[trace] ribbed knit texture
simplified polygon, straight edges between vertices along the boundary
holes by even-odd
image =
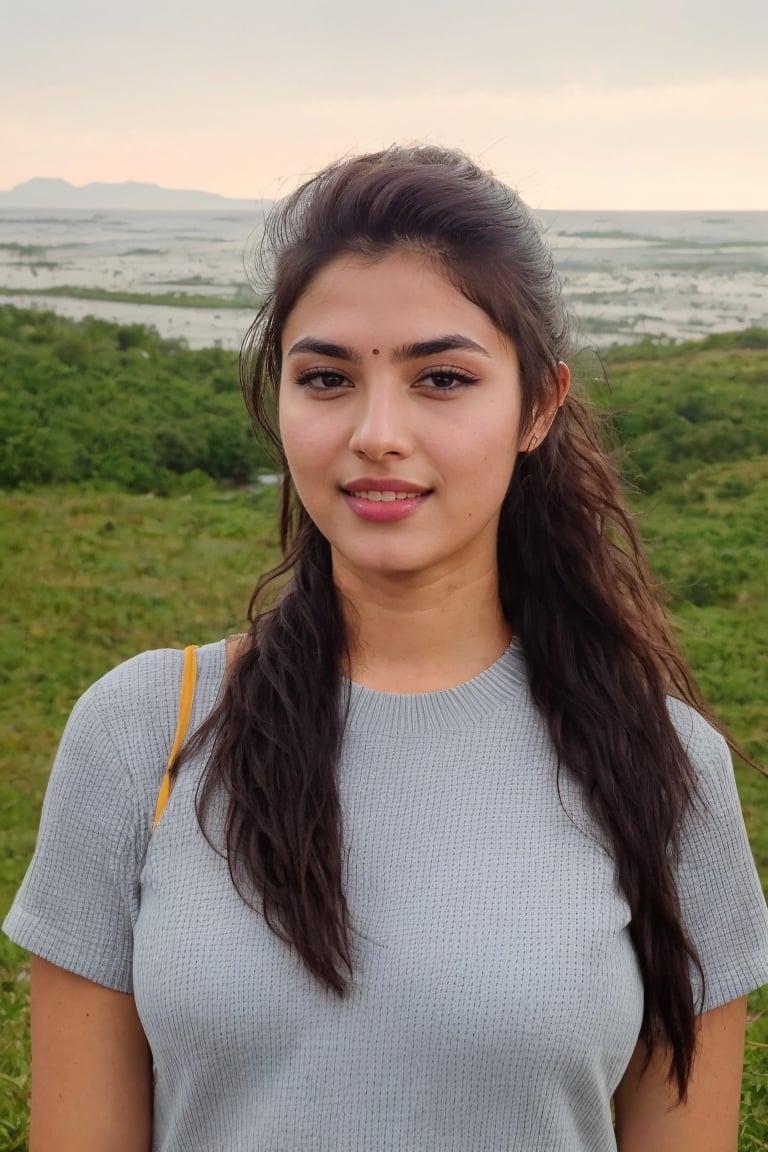
[[[14,940],[48,960],[115,989],[133,992],[156,1062],[154,1150],[167,1152],[601,1152],[615,1149],[609,1101],[635,1047],[644,996],[628,931],[628,907],[616,887],[614,867],[577,788],[564,775],[558,799],[555,758],[541,718],[530,701],[521,649],[515,643],[497,663],[464,686],[425,695],[388,695],[353,686],[340,770],[349,903],[354,930],[354,987],[345,1000],[324,991],[232,888],[227,866],[200,834],[193,805],[202,762],[185,764],[158,829],[149,839],[153,808],[176,724],[182,653],[168,650],[143,654],[114,670],[90,689],[73,711],[52,773],[34,860],[4,927]],[[744,829],[727,749],[719,736],[692,710],[672,701],[672,714],[699,772],[702,800],[687,818],[679,883],[684,915],[705,969],[708,1007],[718,1006],[768,981],[768,917]],[[201,648],[193,726],[209,712],[220,689],[225,657],[222,643]]]

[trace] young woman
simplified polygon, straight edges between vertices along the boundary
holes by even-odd
[[[634,529],[584,403],[570,389],[567,324],[550,255],[533,220],[514,193],[459,154],[433,148],[393,149],[329,167],[276,208],[265,238],[275,282],[242,358],[250,411],[283,457],[282,564],[258,584],[247,638],[198,649],[190,733],[173,769],[174,790],[154,832],[152,818],[178,715],[183,655],[164,649],[129,660],[92,687],[73,710],[51,778],[35,857],[5,929],[33,953],[33,1152],[173,1150],[267,1152],[491,1152],[735,1152],[747,992],[768,980],[768,925],[723,738],[711,726],[653,592]]]

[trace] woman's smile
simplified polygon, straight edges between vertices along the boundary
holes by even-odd
[[[365,477],[345,483],[340,490],[347,499],[350,509],[361,518],[372,522],[385,524],[398,522],[413,514],[423,504],[430,494],[430,490],[399,479],[379,479]]]
[[[374,490],[366,492],[345,493],[348,504],[353,513],[362,519],[375,523],[389,524],[401,521],[417,512],[429,498],[429,493],[418,495],[389,490],[382,492]]]

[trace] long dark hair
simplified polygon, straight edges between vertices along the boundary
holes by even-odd
[[[569,353],[568,324],[552,259],[535,220],[514,192],[459,153],[431,147],[398,148],[342,161],[311,179],[276,207],[267,224],[264,243],[273,286],[242,348],[241,379],[251,416],[271,441],[284,472],[281,513],[282,563],[261,578],[250,603],[250,639],[228,671],[221,700],[197,738],[214,742],[198,796],[198,818],[208,835],[213,797],[226,799],[225,848],[233,881],[246,902],[261,906],[269,927],[297,951],[310,973],[342,996],[352,975],[351,924],[345,899],[341,816],[336,769],[344,727],[343,677],[347,655],[344,623],[333,580],[329,545],[299,503],[288,473],[276,425],[283,325],[318,271],[342,254],[382,255],[405,247],[437,257],[450,280],[513,342],[520,360],[524,426],[556,393],[558,362]],[[667,693],[706,710],[658,601],[635,527],[624,506],[617,475],[601,445],[596,418],[571,393],[538,450],[519,455],[502,508],[498,537],[498,568],[502,610],[522,645],[534,700],[545,718],[560,765],[578,781],[611,849],[619,883],[631,910],[630,930],[645,987],[642,1039],[669,1052],[669,1077],[683,1098],[694,1058],[696,1011],[689,970],[701,968],[683,924],[674,879],[682,819],[695,791],[693,769],[667,712]]]

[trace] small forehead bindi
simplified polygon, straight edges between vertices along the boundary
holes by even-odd
[[[371,353],[375,356],[377,356],[380,354],[380,350],[377,348],[373,348]]]

